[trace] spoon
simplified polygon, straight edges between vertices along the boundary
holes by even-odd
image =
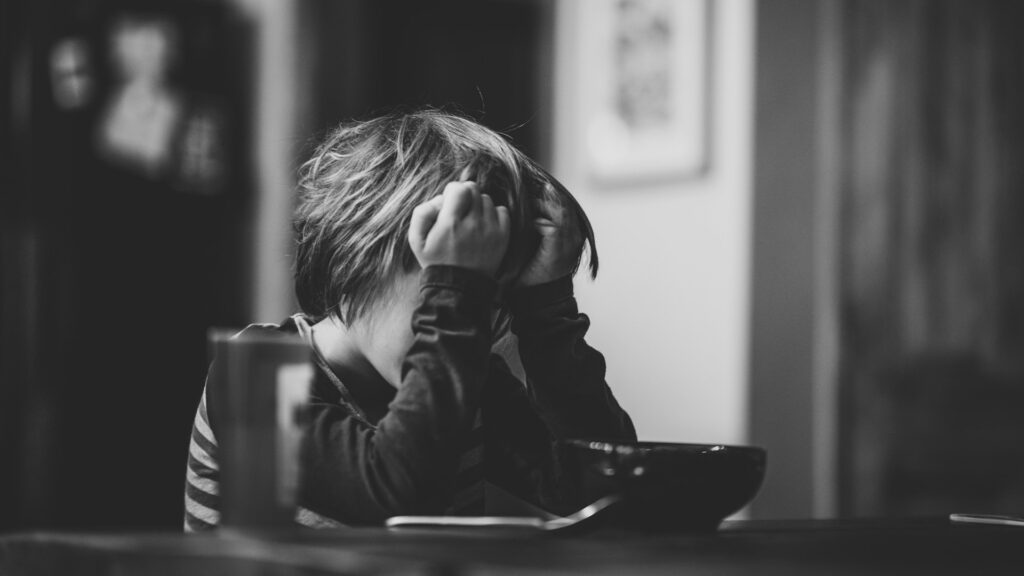
[[[549,519],[533,517],[499,516],[397,516],[389,518],[386,522],[387,528],[440,527],[477,527],[524,528],[550,532],[567,529],[581,524],[621,500],[621,495],[614,494],[605,496],[577,511],[565,517],[556,516]]]
[[[954,523],[999,525],[1024,527],[1024,517],[1004,515],[968,513],[954,513],[950,515],[950,521]]]

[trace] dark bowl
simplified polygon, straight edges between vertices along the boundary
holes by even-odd
[[[656,530],[714,531],[724,518],[734,513],[751,501],[761,486],[766,471],[766,451],[760,447],[652,442],[621,443],[592,440],[566,440],[560,446],[563,476],[570,488],[586,504],[611,493],[622,496],[620,503],[609,509],[605,519],[610,524],[633,528]]]

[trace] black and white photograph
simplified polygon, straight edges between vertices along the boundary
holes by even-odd
[[[1024,574],[1024,105],[1024,2],[1001,0],[2,0],[0,18],[0,576],[329,575]]]

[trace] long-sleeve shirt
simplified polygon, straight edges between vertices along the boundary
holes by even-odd
[[[493,353],[492,315],[496,285],[493,280],[469,270],[447,266],[430,266],[422,272],[420,303],[411,318],[414,339],[402,365],[402,381],[397,390],[385,384],[342,383],[319,354],[310,402],[310,418],[303,442],[299,521],[310,524],[329,519],[351,525],[378,525],[393,515],[442,513],[452,506],[469,451],[482,449],[483,476],[489,482],[525,500],[555,512],[565,512],[578,504],[561,480],[556,444],[558,439],[579,438],[632,441],[637,438],[631,421],[615,400],[604,379],[605,359],[584,340],[590,321],[578,311],[570,277],[512,292],[508,304],[527,382],[517,379],[500,356]],[[186,530],[214,527],[219,519],[216,443],[217,415],[206,410],[207,389],[196,416],[186,482]],[[275,328],[264,326],[251,329],[309,332],[301,315]]]

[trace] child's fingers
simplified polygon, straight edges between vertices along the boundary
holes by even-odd
[[[470,190],[472,202],[472,207],[469,214],[478,219],[483,218],[484,212],[483,199],[482,201],[483,194],[480,192],[478,187],[474,185]]]
[[[480,194],[481,215],[485,222],[492,225],[496,223],[496,217],[495,206],[492,198],[486,193]]]
[[[568,209],[564,197],[558,193],[557,189],[549,183],[545,183],[543,190],[541,193],[533,198],[531,203],[533,208],[539,217],[546,218],[558,224],[568,219]]]
[[[433,220],[435,223],[440,214],[444,203],[444,195],[438,195],[433,198],[425,203],[428,205],[429,209],[433,211]]]
[[[495,216],[498,229],[503,236],[508,237],[510,230],[510,216],[508,208],[504,206],[497,206],[495,209]]]
[[[427,202],[420,204],[413,210],[410,223],[409,236],[410,245],[415,249],[422,247],[429,232],[439,217],[440,211],[442,205],[443,197],[439,196]]]
[[[472,182],[450,182],[445,187],[443,193],[443,203],[439,218],[447,218],[454,222],[462,219],[474,209],[474,196],[476,194],[476,185]]]
[[[533,205],[538,217],[548,219],[560,225],[565,220],[567,211],[560,201],[555,197],[549,197],[537,198],[533,203]]]

